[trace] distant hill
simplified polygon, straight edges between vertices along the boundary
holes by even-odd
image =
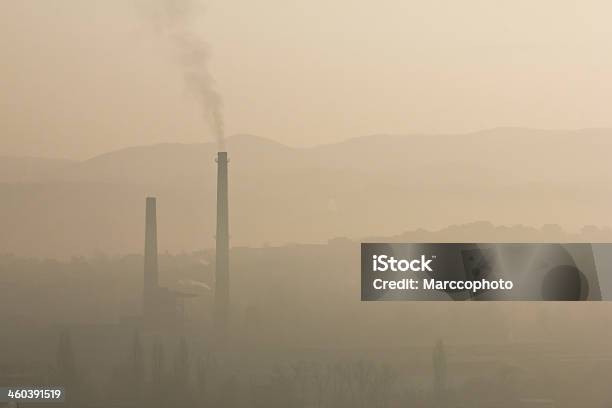
[[[402,176],[415,181],[419,179],[438,179],[441,183],[459,176],[469,177],[468,182],[489,181],[493,178],[503,177],[503,182],[587,182],[594,179],[612,180],[612,169],[606,165],[612,149],[612,129],[590,129],[570,131],[539,130],[515,128],[499,128],[474,133],[450,135],[375,135],[354,138],[338,143],[301,149],[289,147],[262,137],[247,135],[237,135],[229,138],[227,145],[232,161],[232,168],[237,174],[259,172],[281,172],[285,170],[314,169],[327,170],[334,169],[378,176]],[[21,166],[41,169],[38,173],[30,171],[42,178],[65,181],[129,182],[142,183],[188,182],[214,168],[208,164],[215,159],[216,143],[195,144],[166,144],[132,147],[100,155],[88,160],[77,162],[43,159],[14,159],[0,157],[0,168]],[[3,176],[3,181],[21,181],[15,170]]]
[[[555,224],[576,229],[583,225],[612,225],[612,165],[608,165],[612,142],[612,130],[600,129],[559,131],[502,128],[461,135],[379,135],[356,138],[339,143],[308,148],[293,148],[256,136],[240,135],[229,137],[231,238],[233,244],[254,246],[290,242],[321,242],[336,236],[358,237],[396,234],[420,227],[438,229],[448,225],[483,220],[506,225],[522,224],[532,226]],[[134,147],[104,154],[82,162],[61,162],[37,172],[18,174],[6,172],[0,185],[0,228],[11,233],[0,236],[0,248],[5,252],[54,256],[100,252],[121,253],[141,251],[145,195],[158,195],[160,249],[178,252],[212,246],[215,226],[216,145],[212,143],[197,144],[166,144]],[[0,157],[0,168],[9,167]]]

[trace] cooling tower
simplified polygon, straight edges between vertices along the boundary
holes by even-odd
[[[218,152],[217,163],[218,178],[217,179],[217,215],[216,238],[216,262],[215,285],[214,310],[214,323],[216,332],[220,339],[225,339],[227,333],[229,317],[229,233],[228,210],[228,165],[227,152]]]

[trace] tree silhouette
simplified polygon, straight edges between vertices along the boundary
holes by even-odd
[[[66,393],[66,402],[67,406],[71,406],[75,400],[74,396],[77,392],[77,375],[76,364],[70,331],[67,329],[62,329],[59,338],[59,344],[57,352],[57,372],[59,382],[65,387]]]
[[[192,405],[192,396],[190,384],[190,365],[188,345],[185,337],[183,335],[180,339],[177,351],[176,350],[175,358],[173,390],[174,396],[174,406],[188,406]]]
[[[148,396],[153,397],[152,406],[165,406],[165,402],[167,395],[165,387],[164,358],[164,348],[161,339],[157,338],[153,344],[152,353],[152,361],[151,372],[152,384],[151,382],[152,389]]]
[[[142,396],[143,388],[145,380],[144,363],[144,353],[139,331],[135,331],[134,336],[132,350],[132,369],[134,393],[138,397]]]
[[[433,380],[434,396],[436,404],[440,408],[445,406],[447,387],[447,364],[446,353],[443,342],[442,340],[438,340],[434,348],[433,355],[433,360],[434,376]]]

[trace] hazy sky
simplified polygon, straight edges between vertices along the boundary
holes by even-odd
[[[471,0],[384,0],[370,1],[348,0],[209,0],[203,14],[196,16],[198,29],[209,43],[212,54],[210,69],[223,96],[227,134],[252,133],[297,146],[320,144],[373,133],[461,132],[499,126],[558,128],[612,127],[612,7],[608,0],[515,0],[511,1]],[[0,2],[0,154],[85,158],[107,151],[136,144],[211,141],[211,137],[196,102],[187,90],[170,44],[158,35],[148,16],[147,0],[88,0],[17,0]]]

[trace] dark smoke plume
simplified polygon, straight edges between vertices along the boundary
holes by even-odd
[[[177,51],[178,59],[188,90],[192,92],[202,107],[205,119],[210,126],[218,145],[219,150],[224,150],[224,124],[222,112],[222,98],[215,88],[215,81],[209,71],[209,66],[210,55],[208,46],[195,29],[192,22],[201,9],[201,5],[195,0],[152,0],[147,4],[155,6],[153,18],[156,23],[157,31],[162,35],[168,38]]]

